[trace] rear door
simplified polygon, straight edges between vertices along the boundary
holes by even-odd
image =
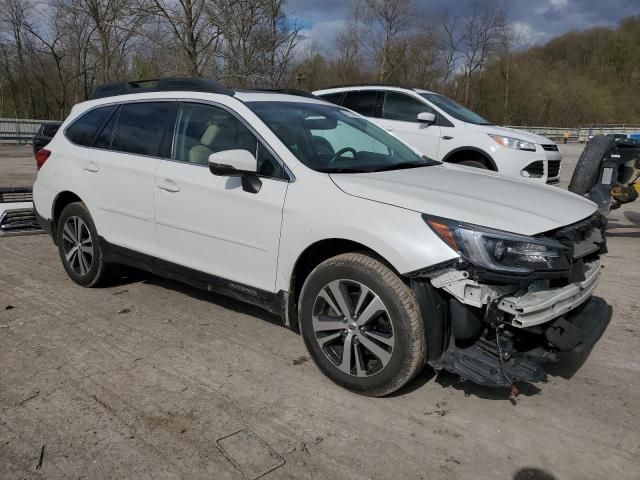
[[[99,234],[106,240],[114,244],[151,255],[157,255],[157,238],[154,215],[153,197],[154,191],[154,175],[159,163],[167,124],[174,102],[155,101],[151,102],[134,102],[121,105],[115,110],[94,139],[91,149],[86,149],[82,165],[85,182],[95,208],[96,223]]]
[[[432,108],[420,100],[402,92],[385,91],[382,106],[382,119],[380,123],[383,127],[431,158],[439,160],[440,135],[440,128],[436,123],[430,124],[417,121],[418,114],[424,112],[433,113],[438,119],[438,113]]]
[[[159,242],[159,258],[231,281],[231,288],[242,289],[246,293],[245,285],[275,293],[276,268],[283,208],[288,182],[283,165],[255,133],[229,109],[221,105],[193,102],[180,103],[174,129],[169,158],[162,161],[156,173],[155,186],[155,210]],[[257,193],[246,192],[241,185],[241,177],[213,176],[208,167],[209,154],[242,148],[257,156],[258,172],[262,185]]]

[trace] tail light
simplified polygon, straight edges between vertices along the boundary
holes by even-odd
[[[36,163],[38,171],[44,164],[50,156],[52,152],[44,148],[41,148],[36,154]]]

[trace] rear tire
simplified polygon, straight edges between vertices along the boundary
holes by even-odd
[[[90,213],[84,204],[80,202],[74,202],[63,208],[58,221],[56,231],[56,238],[60,257],[64,268],[70,278],[76,283],[85,287],[93,287],[98,286],[106,280],[109,273],[108,265],[104,262],[102,249],[99,241],[99,237]]]
[[[577,163],[569,185],[568,190],[579,195],[583,195],[589,192],[595,185],[598,180],[598,176],[602,159],[606,153],[611,147],[615,141],[613,137],[602,135],[596,135],[588,142]]]
[[[426,346],[423,322],[414,293],[391,268],[380,261],[365,254],[347,253],[328,259],[316,267],[307,278],[303,286],[300,297],[299,324],[307,348],[313,360],[323,373],[339,385],[360,394],[371,396],[383,396],[391,393],[402,387],[421,371],[426,354]]]

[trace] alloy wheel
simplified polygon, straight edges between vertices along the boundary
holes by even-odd
[[[87,274],[91,268],[93,262],[94,254],[93,244],[91,234],[87,225],[79,216],[70,216],[66,221],[63,227],[63,250],[66,261],[73,272],[82,276]]]
[[[341,279],[330,282],[321,289],[314,300],[312,324],[316,341],[327,358],[343,373],[358,377],[367,377],[378,373],[384,369],[391,359],[395,343],[393,327],[387,308],[377,294],[363,284],[353,280]]]

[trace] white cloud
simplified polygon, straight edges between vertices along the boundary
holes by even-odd
[[[335,20],[329,20],[319,21],[313,24],[310,28],[301,30],[300,34],[303,38],[298,44],[298,51],[302,52],[309,48],[314,47],[322,54],[327,55],[332,55],[334,50],[337,33],[345,26],[346,19],[337,19]]]

